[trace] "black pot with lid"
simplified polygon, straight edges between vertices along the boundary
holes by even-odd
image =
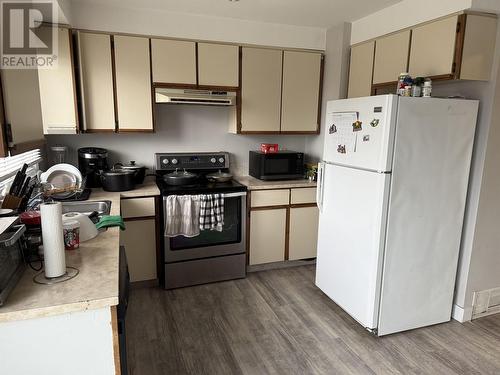
[[[135,179],[136,171],[118,168],[118,169],[113,168],[113,169],[106,171],[100,171],[100,177],[103,189],[106,191],[110,191],[114,192],[131,190],[135,188]]]
[[[176,170],[163,176],[164,181],[168,184],[171,185],[187,185],[192,184],[198,179],[198,175],[194,173],[186,171],[187,170],[179,171],[176,167]]]
[[[134,161],[129,161],[131,162],[127,164],[117,163],[114,165],[114,169],[120,169],[132,171],[136,172],[135,177],[135,183],[137,184],[141,184],[143,183],[145,178],[145,174],[147,169],[144,165],[138,164]]]

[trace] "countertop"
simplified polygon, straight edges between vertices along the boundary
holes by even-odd
[[[79,249],[71,251],[66,251],[66,265],[79,268],[79,273],[75,278],[61,283],[50,285],[41,285],[33,282],[33,277],[37,272],[28,267],[21,279],[7,299],[5,305],[0,308],[0,322],[14,321],[48,316],[118,305],[119,255],[119,228],[114,227],[100,233],[95,239],[81,243]],[[106,192],[101,189],[93,189],[89,201],[104,200],[112,201],[110,215],[120,215],[120,198],[129,198],[160,195],[154,180],[149,180],[132,191],[120,192]]]
[[[248,190],[256,190],[277,189],[296,188],[317,187],[317,182],[311,182],[306,179],[294,180],[272,181],[266,181],[260,180],[251,176],[237,176],[233,178],[240,183],[247,186]]]

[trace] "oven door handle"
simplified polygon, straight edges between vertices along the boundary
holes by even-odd
[[[18,225],[11,227],[17,230],[7,239],[0,241],[0,247],[9,247],[15,244],[20,238],[24,233],[26,230],[26,228],[24,224],[20,224],[22,225]]]

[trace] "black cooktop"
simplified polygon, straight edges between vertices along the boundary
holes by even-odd
[[[186,185],[169,185],[160,177],[157,178],[157,184],[163,196],[175,194],[179,195],[196,194],[224,193],[246,191],[247,187],[233,180],[222,183],[214,183],[207,181],[202,175],[194,184]]]

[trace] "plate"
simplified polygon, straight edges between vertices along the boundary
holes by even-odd
[[[82,181],[82,176],[80,171],[74,166],[69,164],[61,163],[62,164],[57,164],[51,167],[45,172],[41,174],[40,178],[42,183],[50,184],[56,189],[63,189],[75,185],[80,188]],[[74,194],[74,192],[70,191],[53,195],[59,198],[63,198],[68,197]]]

